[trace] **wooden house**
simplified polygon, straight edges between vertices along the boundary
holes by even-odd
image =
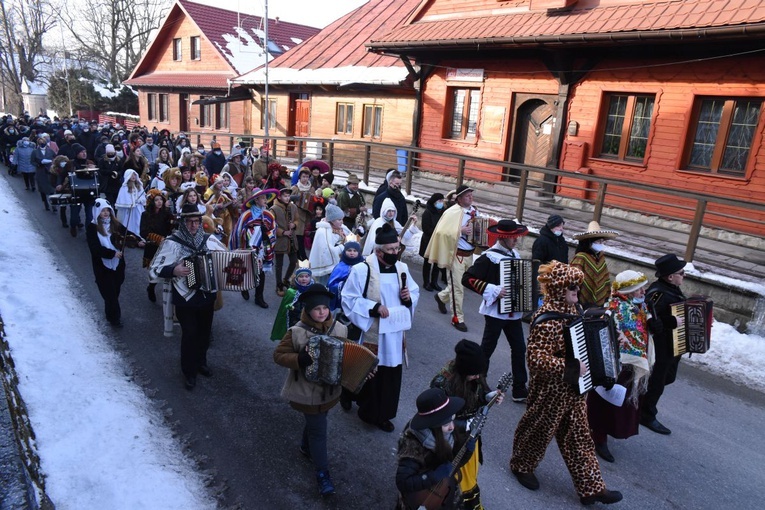
[[[128,79],[124,83],[138,89],[140,114],[143,124],[150,128],[167,129],[174,132],[191,130],[216,134],[250,132],[250,95],[229,95],[229,80],[283,54],[317,33],[319,29],[272,19],[268,20],[269,41],[265,41],[263,18],[182,0],[177,0],[163,22],[155,38]]]
[[[253,134],[265,134],[265,110],[269,112],[269,135],[334,139],[336,149],[342,150],[342,141],[371,141],[402,145],[415,143],[413,117],[416,113],[416,92],[413,83],[414,72],[399,57],[370,53],[364,45],[376,34],[384,34],[404,22],[419,4],[419,0],[372,0],[334,22],[312,38],[268,64],[269,95],[267,108],[265,104],[266,69],[262,67],[231,80],[235,85],[253,90]],[[321,146],[308,149],[308,157],[321,157]]]
[[[760,201],[765,188],[765,107],[765,53],[765,3],[741,0],[423,0],[407,21],[383,35],[376,35],[368,45],[374,52],[399,55],[420,67],[432,67],[423,86],[420,147],[600,176],[741,200]],[[610,195],[611,205],[652,213],[671,211],[673,217],[689,219],[693,216],[692,202],[657,205],[657,198],[648,193],[624,189]],[[711,205],[706,214],[714,225],[765,235],[765,214],[730,206]],[[487,165],[476,177],[486,180],[510,180],[509,172]],[[738,220],[744,215],[756,222]]]

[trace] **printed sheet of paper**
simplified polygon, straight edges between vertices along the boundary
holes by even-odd
[[[410,309],[402,305],[389,307],[389,317],[384,319],[381,318],[379,324],[379,333],[381,334],[394,333],[411,329],[411,314]]]
[[[597,386],[594,388],[595,392],[605,400],[615,406],[620,407],[623,405],[627,390],[623,385],[615,384],[612,389],[608,390],[601,386]]]

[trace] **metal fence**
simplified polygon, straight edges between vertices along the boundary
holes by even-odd
[[[735,200],[711,194],[693,193],[677,189],[542,167],[536,167],[408,146],[400,146],[362,141],[271,136],[268,145],[269,154],[281,160],[298,163],[308,159],[321,159],[328,162],[331,168],[356,172],[368,183],[375,179],[380,180],[388,169],[395,168],[405,173],[405,190],[427,198],[432,192],[452,189],[465,182],[481,188],[481,202],[486,200],[502,212],[521,220],[529,218],[542,223],[553,207],[568,219],[577,219],[585,225],[590,220],[600,221],[606,213],[611,223],[616,210],[622,229],[636,234],[631,241],[625,238],[622,242],[637,248],[644,238],[646,225],[663,225],[663,229],[672,231],[671,239],[663,239],[667,244],[667,251],[683,252],[687,260],[709,259],[730,256],[731,234],[739,234],[744,247],[747,239],[765,233],[765,202],[752,200]],[[264,146],[264,136],[230,134],[216,139],[224,149],[238,143],[258,150]],[[210,133],[191,133],[191,138],[208,145],[216,138]],[[760,271],[749,271],[739,268],[741,272],[759,275]],[[703,250],[699,250],[699,242],[704,243]]]

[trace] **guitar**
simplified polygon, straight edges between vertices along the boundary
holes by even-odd
[[[407,247],[403,244],[403,239],[406,233],[411,227],[414,222],[414,219],[421,205],[421,201],[417,199],[414,204],[412,212],[409,217],[407,221],[403,227],[399,235],[399,242],[400,242],[398,258],[400,260],[403,254]]]
[[[512,374],[504,373],[497,384],[497,391],[487,404],[480,408],[474,417],[468,421],[469,438],[454,457],[450,475],[428,489],[404,495],[404,500],[408,507],[416,508],[420,510],[437,510],[443,508],[444,502],[451,496],[456,484],[455,475],[458,471],[464,457],[467,452],[467,445],[471,440],[476,442],[488,417],[488,413],[492,406],[496,404],[500,396],[505,393],[507,389],[512,383]]]

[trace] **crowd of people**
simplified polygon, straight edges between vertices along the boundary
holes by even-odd
[[[523,258],[516,244],[530,229],[511,218],[480,224],[472,187],[461,185],[446,195],[435,193],[426,201],[421,220],[410,212],[401,190],[402,174],[391,169],[369,205],[359,189],[360,179],[351,172],[341,186],[325,162],[305,162],[293,172],[267,156],[255,157],[238,144],[225,156],[219,143],[193,145],[185,134],[70,119],[5,119],[0,121],[4,161],[12,174],[20,173],[27,191],[39,192],[44,208],[56,214],[74,238],[85,225],[96,284],[103,299],[105,319],[114,327],[123,327],[118,295],[126,274],[124,249],[142,247],[149,301],[157,302],[156,287],[162,285],[166,335],[176,321],[181,327],[180,364],[185,388],[194,390],[197,376],[212,377],[207,357],[215,310],[221,306],[221,292],[189,282],[193,259],[217,251],[243,250],[252,254],[256,306],[269,308],[265,287],[272,273],[275,294],[281,298],[270,338],[277,342],[273,361],[289,370],[281,394],[305,420],[299,451],[313,463],[320,495],[329,496],[335,491],[328,464],[327,414],[338,402],[346,412],[357,406],[359,419],[386,432],[394,432],[402,384],[407,338],[423,291],[432,293],[441,314],[452,312],[451,325],[461,333],[469,331],[463,308],[464,288],[480,295],[484,327],[480,344],[463,338],[454,348],[455,355],[416,401],[418,412],[405,426],[399,439],[397,481],[399,508],[418,508],[426,499],[437,498],[443,508],[482,509],[478,477],[483,441],[469,425],[485,407],[504,401],[505,388],[491,388],[485,379],[501,333],[510,345],[508,393],[513,401],[527,406],[515,432],[510,469],[522,486],[537,491],[541,485],[534,472],[555,437],[582,504],[618,502],[623,495],[606,488],[597,459],[614,462],[607,439],[637,435],[640,424],[661,435],[671,431],[657,420],[657,404],[666,386],[675,380],[679,358],[672,354],[672,331],[684,324],[671,313],[670,305],[685,299],[681,289],[686,263],[671,253],[656,260],[656,282],[634,269],[611,276],[603,248],[619,234],[592,221],[586,231],[572,234],[577,250],[570,260],[563,216],[551,213],[530,250],[538,265],[540,297],[535,310],[504,311],[499,305],[509,290],[499,275],[503,260]],[[600,392],[582,393],[568,380],[586,375],[588,367],[568,354],[564,331],[572,317],[580,317],[584,308],[603,314],[613,323],[622,364],[616,383],[627,390],[622,402],[615,403]],[[358,394],[336,384],[308,381],[305,369],[318,362],[306,347],[313,335],[328,335],[365,346],[379,361]],[[418,232],[423,286],[419,287],[401,254]],[[528,338],[524,338],[523,319],[532,322]],[[250,300],[249,290],[242,290],[242,299]]]

